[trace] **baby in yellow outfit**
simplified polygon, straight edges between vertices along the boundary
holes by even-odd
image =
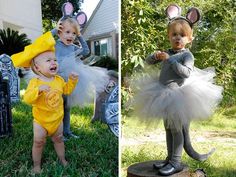
[[[47,130],[47,134],[50,136],[54,134],[58,128],[62,121],[63,117],[63,103],[62,94],[70,94],[73,90],[77,82],[77,80],[72,80],[74,79],[69,78],[68,83],[65,83],[64,79],[57,75],[55,75],[53,79],[51,81],[47,81],[40,78],[34,78],[30,81],[24,96],[24,101],[29,104],[33,105],[33,111],[32,109],[34,119],[34,123],[35,122],[43,127],[43,128]],[[54,53],[50,52],[51,53],[47,52],[43,54],[41,55],[51,55]],[[52,62],[56,63],[57,62],[51,61]]]
[[[12,55],[12,60],[15,67],[27,67],[31,66],[32,70],[37,74],[37,77],[31,79],[24,95],[24,101],[27,103],[32,105],[32,111],[34,119],[33,125],[34,133],[34,141],[32,151],[33,160],[34,164],[33,173],[40,173],[41,169],[41,159],[42,155],[43,147],[46,141],[46,136],[51,136],[56,151],[60,161],[65,167],[68,163],[65,158],[65,152],[64,143],[62,139],[63,127],[63,100],[62,96],[63,94],[67,95],[71,93],[75,87],[78,81],[78,75],[71,72],[67,84],[64,79],[57,75],[58,67],[57,61],[55,57],[54,48],[55,42],[52,34],[48,32],[38,38],[32,45],[26,46],[23,52],[16,54]]]

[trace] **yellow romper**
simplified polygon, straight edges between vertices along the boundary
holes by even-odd
[[[76,85],[78,81],[79,80],[73,80],[69,79],[67,83],[65,82],[63,78],[57,75],[56,74],[53,81],[47,82],[43,81],[38,78],[35,78],[31,79],[24,95],[24,96],[23,100],[28,104],[32,105],[32,114],[33,112],[34,121],[43,127],[47,132],[49,136],[53,135],[56,131],[61,123],[63,119],[64,112],[63,105],[63,101],[62,94],[69,95],[67,94],[73,93],[72,92]],[[50,91],[48,92],[41,92],[39,95],[39,86],[41,86],[42,85],[46,85],[50,86]]]

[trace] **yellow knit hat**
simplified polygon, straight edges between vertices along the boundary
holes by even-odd
[[[23,52],[22,52],[15,54],[12,55],[11,58],[15,67],[30,67],[31,65],[31,60],[41,53],[48,51],[55,51],[54,45],[55,47],[55,42],[54,38],[51,33],[52,32],[47,32],[39,37],[31,44],[25,47]]]

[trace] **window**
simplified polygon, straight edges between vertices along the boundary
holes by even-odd
[[[105,56],[108,54],[107,50],[108,40],[106,39],[104,39],[100,41],[100,55],[102,56],[106,55]]]
[[[112,53],[111,44],[111,38],[107,38],[103,39],[94,41],[94,51],[95,55],[101,56],[105,56],[110,55],[110,57]]]

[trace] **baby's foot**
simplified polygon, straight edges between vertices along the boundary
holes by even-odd
[[[33,173],[38,174],[42,173],[41,172],[41,167],[39,166],[34,166],[33,169]]]
[[[63,160],[60,160],[61,164],[65,167],[68,166],[68,160],[67,162],[64,158]]]

